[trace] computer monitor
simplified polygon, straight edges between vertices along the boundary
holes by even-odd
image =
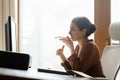
[[[17,37],[16,32],[16,24],[14,20],[11,16],[8,16],[8,19],[6,23],[5,24],[5,41],[6,47],[6,51],[11,51],[16,52],[17,50],[17,39],[16,35]]]

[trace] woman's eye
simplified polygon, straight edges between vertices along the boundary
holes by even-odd
[[[71,29],[71,31],[74,31],[74,29]]]

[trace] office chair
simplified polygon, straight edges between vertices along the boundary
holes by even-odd
[[[103,71],[105,75],[108,79],[113,80],[116,72],[120,64],[120,44],[119,43],[115,45],[114,43],[114,45],[112,44],[108,46],[105,47],[103,53],[102,57],[101,58],[101,62],[103,69]],[[109,32],[111,39],[120,41],[120,22],[118,22],[110,24],[109,31]]]
[[[116,72],[115,75],[114,80],[120,80],[120,64],[119,67]]]

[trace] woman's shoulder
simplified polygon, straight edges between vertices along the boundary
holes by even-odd
[[[99,53],[99,49],[95,42],[93,40],[89,40],[86,44],[86,48],[88,48],[92,50],[93,52],[98,53]]]
[[[98,48],[96,44],[93,40],[87,40],[89,41],[85,43],[84,48],[84,49],[95,50],[96,51],[97,50],[98,52]]]
[[[86,48],[87,46],[90,47],[95,46],[95,44],[91,38],[90,40],[88,40],[85,44]]]
[[[97,48],[97,46],[95,42],[91,39],[89,40],[84,44],[82,49],[86,49],[84,50],[88,49]],[[75,49],[79,50],[77,49],[79,49],[79,45],[77,44]]]

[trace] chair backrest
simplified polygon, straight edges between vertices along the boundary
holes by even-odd
[[[115,80],[120,80],[120,65],[116,72],[114,79]]]
[[[101,56],[101,61],[103,69],[103,71],[105,75],[108,79],[113,80],[116,72],[119,66],[120,62],[120,45],[119,44],[117,45],[111,45],[113,44],[110,45],[105,47],[103,53],[102,58]],[[120,22],[116,22],[118,23],[114,23],[110,24],[109,31],[110,37],[114,40],[119,40],[120,42]]]

